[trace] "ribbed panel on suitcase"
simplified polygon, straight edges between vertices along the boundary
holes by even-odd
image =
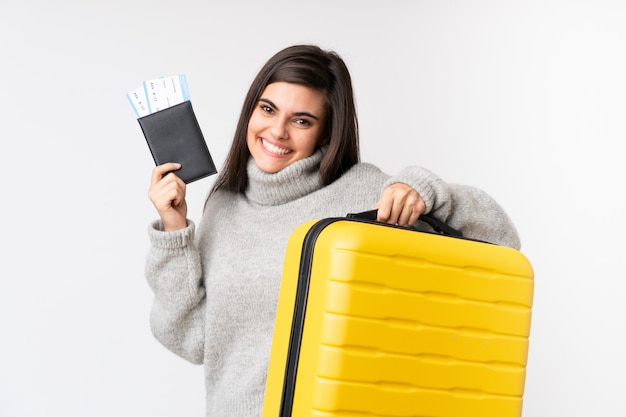
[[[263,416],[375,417],[425,416],[456,417],[520,417],[522,408],[533,293],[533,271],[529,262],[519,251],[495,245],[345,219],[327,219],[321,222],[306,223],[294,231],[288,245],[276,319]],[[306,299],[296,302],[296,293],[304,291]],[[301,326],[292,319],[300,316]]]

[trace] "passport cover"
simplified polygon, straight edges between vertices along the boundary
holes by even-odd
[[[138,118],[138,120],[156,165],[160,165],[169,162],[177,162],[181,164],[181,168],[175,172],[186,184],[217,173],[216,168],[202,133],[190,101],[184,102],[148,115]]]

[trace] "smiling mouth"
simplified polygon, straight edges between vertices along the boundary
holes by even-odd
[[[278,155],[284,155],[288,154],[292,152],[292,150],[284,148],[279,147],[268,142],[261,138],[261,144],[263,145],[264,149],[273,154]]]

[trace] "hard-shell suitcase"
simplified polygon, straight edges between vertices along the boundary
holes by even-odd
[[[368,220],[341,217],[309,222],[297,227],[288,242],[276,316],[262,417],[358,417],[393,416],[488,417],[520,417],[522,406],[533,293],[533,270],[525,256],[517,250],[488,243],[380,224]]]

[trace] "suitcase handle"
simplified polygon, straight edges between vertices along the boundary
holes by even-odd
[[[432,227],[434,231],[442,235],[461,238],[463,237],[463,233],[429,214],[423,214],[417,219],[426,223]],[[358,213],[351,213],[347,214],[347,218],[361,219],[365,220],[376,221],[378,209],[374,209]],[[410,226],[409,228],[415,229],[415,227]]]

